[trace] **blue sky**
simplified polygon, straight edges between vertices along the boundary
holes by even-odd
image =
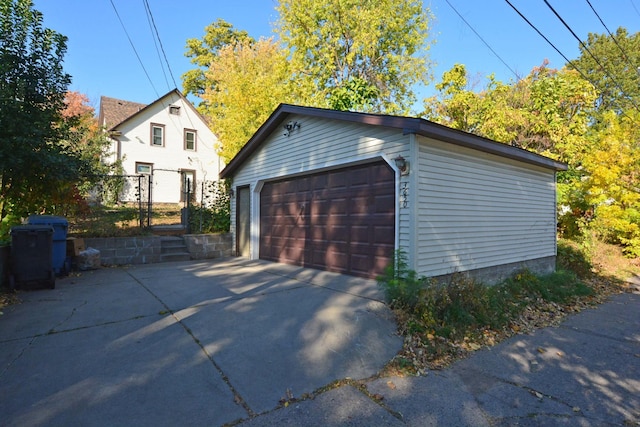
[[[45,26],[68,36],[68,50],[65,60],[65,69],[73,78],[71,89],[87,94],[96,109],[102,95],[148,104],[174,87],[164,62],[160,62],[145,11],[143,0],[33,0],[35,8],[43,13]],[[424,0],[425,6],[430,8],[435,16],[431,33],[435,42],[430,51],[435,81],[439,81],[442,74],[456,63],[463,63],[483,83],[482,77],[494,72],[499,80],[508,81],[515,78],[509,67],[522,77],[546,58],[552,67],[560,68],[566,62],[503,0],[447,0],[510,67],[505,66],[474,33],[445,0]],[[275,0],[183,0],[179,2],[166,0],[148,0],[177,86],[181,89],[181,74],[193,67],[184,55],[186,39],[203,37],[205,26],[221,18],[256,38],[273,36],[273,24],[276,20]],[[568,59],[574,59],[579,55],[578,42],[541,0],[510,0]],[[633,33],[640,31],[640,0],[589,0],[611,32],[621,26]],[[547,0],[581,39],[585,40],[588,33],[606,33],[604,28],[585,0]],[[115,6],[150,77],[146,76],[114,11],[111,1]],[[428,87],[417,88],[420,98],[434,94],[433,84]]]

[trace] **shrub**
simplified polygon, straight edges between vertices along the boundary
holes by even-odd
[[[557,250],[556,266],[557,270],[568,270],[574,272],[579,278],[586,278],[591,275],[593,266],[588,255],[588,248],[586,248],[584,244],[562,239],[558,241]]]
[[[207,183],[202,206],[194,206],[192,204],[189,208],[189,224],[192,232],[205,233],[224,232],[228,232],[230,228],[230,181],[213,181]]]
[[[378,283],[383,289],[386,299],[391,306],[413,310],[418,302],[420,292],[426,279],[418,276],[416,272],[408,268],[407,258],[406,253],[402,250],[397,250],[394,254],[394,262],[386,267],[384,274],[377,279]]]
[[[565,270],[539,277],[527,270],[523,270],[504,282],[491,286],[480,283],[461,274],[453,275],[447,282],[438,282],[418,276],[416,272],[409,269],[404,252],[398,251],[395,255],[395,261],[377,281],[385,293],[385,297],[392,307],[403,312],[407,331],[411,333],[434,335],[457,340],[480,333],[487,328],[496,329],[504,328],[522,312],[527,305],[544,301],[562,304],[570,302],[579,297],[592,294],[592,290],[581,282],[575,273]],[[584,260],[580,259],[575,264],[585,267]]]

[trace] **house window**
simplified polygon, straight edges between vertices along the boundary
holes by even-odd
[[[169,113],[173,115],[180,115],[180,106],[175,106],[171,105],[173,106],[169,106]]]
[[[151,145],[153,146],[157,146],[161,147],[164,146],[164,127],[166,126],[159,124],[153,124],[152,122],[151,127]]]
[[[136,174],[144,175],[148,175],[152,174],[153,166],[153,164],[149,163],[136,162],[135,166],[136,168]]]
[[[190,151],[196,151],[196,136],[197,134],[195,130],[188,129],[184,129],[184,149]]]

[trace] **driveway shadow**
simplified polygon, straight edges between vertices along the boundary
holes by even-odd
[[[376,374],[403,346],[392,317],[373,281],[243,259],[159,264],[93,271],[59,280],[56,289],[21,293],[24,303],[7,308],[0,321],[0,394],[10,397],[0,400],[3,425],[93,424],[102,419],[113,425],[134,423],[160,425],[195,423],[219,425],[274,409],[283,397],[300,397],[341,378],[365,378]]]

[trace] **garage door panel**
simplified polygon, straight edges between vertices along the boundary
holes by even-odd
[[[373,236],[373,243],[377,245],[389,245],[389,243],[395,239],[395,228],[391,226],[383,227],[385,226],[374,227]]]
[[[260,196],[260,258],[367,277],[376,277],[392,259],[395,240],[395,176],[393,171],[384,161],[265,183]]]
[[[349,228],[345,225],[340,226],[328,226],[327,229],[328,233],[327,234],[327,240],[338,243],[348,243],[348,238]]]

